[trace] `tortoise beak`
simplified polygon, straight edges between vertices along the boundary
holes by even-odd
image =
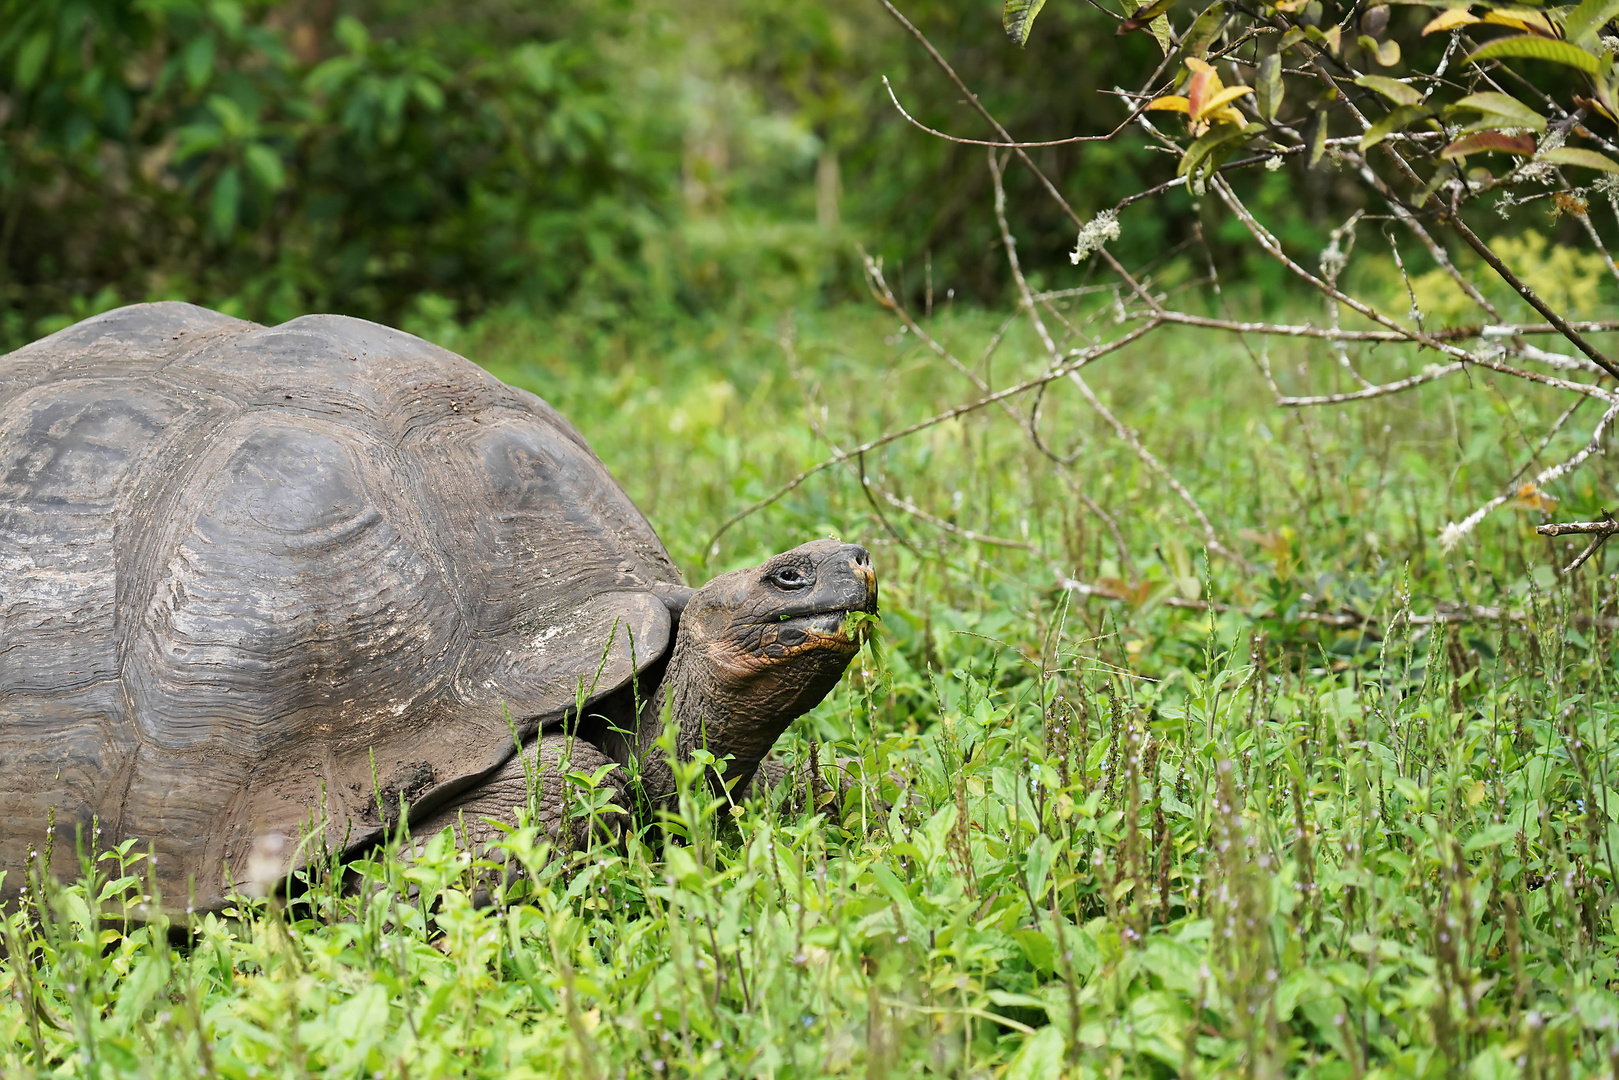
[[[816,566],[817,586],[809,600],[816,611],[845,613],[853,611],[876,613],[878,598],[877,578],[871,564],[869,552],[863,546],[833,541],[820,541],[803,547],[810,550]]]
[[[869,553],[864,547],[857,545],[848,545],[851,549],[848,564],[851,574],[866,586],[866,602],[856,609],[876,614],[878,608],[878,586],[876,576],[871,564]]]

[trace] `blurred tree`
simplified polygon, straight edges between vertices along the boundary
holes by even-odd
[[[674,303],[688,310],[859,289],[847,256],[854,238],[903,265],[903,288],[919,294],[926,262],[938,287],[986,298],[1000,290],[983,149],[928,138],[898,116],[881,85],[883,74],[922,121],[967,136],[988,134],[877,0],[569,0],[552,4],[476,0],[0,0],[0,340],[10,344],[117,302],[180,295],[261,319],[325,308],[387,320],[463,318],[500,303],[579,303],[601,315]],[[1112,19],[1078,2],[1048,10],[1026,52],[1003,40],[994,4],[920,0],[902,5],[1019,137],[1050,138],[1106,131],[1124,112],[1095,109],[1093,94],[1158,61],[1150,36],[1114,37]],[[1128,140],[1102,147],[1057,147],[1039,153],[1080,210],[1095,210],[1140,187],[1147,150]],[[1053,213],[1025,233],[1030,268],[1064,262],[1071,229]],[[1127,241],[1150,249],[1183,224],[1169,214]]]
[[[439,5],[233,2],[222,0],[0,0],[0,283],[15,339],[25,317],[79,314],[88,295],[107,303],[173,292],[269,318],[325,307],[393,318],[424,294],[444,295],[469,312],[520,290],[541,299],[561,300],[591,268],[631,259],[662,202],[655,132],[623,130],[623,110],[592,39],[552,20],[475,10],[470,21]]]

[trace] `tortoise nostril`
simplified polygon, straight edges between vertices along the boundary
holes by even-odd
[[[853,561],[855,565],[869,567],[870,563],[869,552],[863,546],[853,545],[852,550]]]

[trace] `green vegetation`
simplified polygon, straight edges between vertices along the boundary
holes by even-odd
[[[1061,475],[1003,415],[985,409],[868,456],[867,475],[964,530],[1045,546],[1076,576],[1139,583],[1127,602],[1070,598],[1028,548],[970,542],[885,505],[886,527],[850,472],[827,471],[726,535],[711,570],[829,531],[870,544],[883,579],[882,643],[778,751],[824,764],[814,812],[752,805],[736,814],[688,791],[675,817],[627,844],[547,858],[522,829],[509,846],[530,872],[502,908],[473,910],[468,889],[479,872],[441,835],[415,860],[373,859],[358,897],[317,875],[312,903],[289,913],[244,900],[241,920],[194,919],[180,941],[88,913],[141,892],[138,852],[100,862],[97,880],[7,915],[7,960],[0,969],[0,1058],[7,1075],[223,1075],[956,1075],[1516,1075],[1606,1075],[1615,1042],[1611,847],[1619,838],[1613,778],[1612,584],[1595,570],[1557,580],[1521,520],[1491,519],[1474,548],[1442,556],[1433,528],[1506,482],[1499,412],[1530,425],[1543,405],[1528,391],[1381,399],[1352,410],[1280,415],[1266,406],[1249,358],[1187,334],[1113,358],[1091,376],[1101,394],[1144,432],[1260,569],[1251,574],[1199,550],[1175,500],[1073,403],[1052,393],[1046,423],[1083,441],[1084,470],[1119,508],[1130,569],[1105,529],[1066,498]],[[718,520],[826,452],[806,420],[843,445],[961,399],[937,359],[869,307],[796,315],[793,368],[784,373],[780,323],[629,326],[610,341],[580,325],[494,317],[467,330],[459,346],[570,413],[696,577]],[[967,356],[997,328],[978,311],[944,309],[928,327]],[[1432,625],[1438,602],[1504,603],[1527,620]],[[993,359],[995,384],[1014,381],[1040,354],[1018,325]],[[1614,478],[1608,464],[1581,474],[1571,515],[1592,509]],[[1302,612],[1367,615],[1363,626],[1300,618]],[[847,757],[853,782],[842,796],[827,762]],[[588,814],[588,777],[571,779]]]
[[[1619,467],[1599,453],[1566,475],[1550,468],[1612,437],[1589,398],[1616,324],[1540,336],[1538,299],[1582,321],[1612,313],[1619,270],[1601,243],[1613,227],[1611,2],[1449,14],[1313,0],[1263,6],[1009,2],[1005,41],[995,4],[902,4],[1006,128],[1029,139],[1105,133],[1128,114],[1112,88],[1140,89],[1158,128],[985,164],[985,149],[926,137],[891,110],[881,76],[924,124],[979,138],[988,126],[878,3],[792,0],[473,0],[0,0],[0,350],[120,303],[177,296],[267,321],[328,309],[399,323],[542,395],[575,422],[654,524],[691,582],[829,533],[869,546],[882,584],[882,617],[840,688],[776,747],[797,778],[771,801],[734,808],[703,795],[686,763],[677,811],[617,844],[553,852],[519,826],[505,850],[527,872],[508,886],[442,836],[397,839],[347,872],[316,852],[293,901],[243,898],[229,917],[128,918],[151,898],[135,846],[88,860],[79,885],[40,883],[0,919],[0,1076],[424,1076],[1589,1077],[1619,1074],[1617,550],[1561,574],[1583,545],[1533,535],[1543,515],[1592,520],[1613,506]],[[1143,327],[1152,332],[1064,378],[971,410],[961,406]],[[1002,312],[1014,235],[1022,266],[1056,343]],[[908,315],[867,302],[857,242],[873,253]],[[580,816],[601,809],[600,777],[568,776]],[[1522,35],[1465,68],[1479,28]],[[1278,395],[1349,392],[1356,401],[1284,410]],[[1538,85],[1490,57],[1560,64]],[[1318,280],[1308,295],[1263,237]],[[1189,182],[1107,212],[1176,173]],[[1464,201],[1482,239],[1455,242]],[[1102,406],[1157,457],[1132,450]],[[1010,226],[992,212],[1003,175]]]
[[[791,0],[576,0],[536,5],[497,0],[0,0],[0,347],[11,348],[101,309],[147,299],[193,299],[265,322],[323,309],[398,323],[408,317],[468,320],[512,302],[612,321],[629,310],[679,315],[849,296],[849,241],[857,237],[908,265],[904,286],[920,297],[930,271],[942,294],[1000,295],[993,224],[974,211],[988,194],[981,150],[921,138],[890,107],[880,81],[885,74],[924,122],[977,129],[929,62],[876,4],[860,0],[807,4]],[[1022,51],[1000,36],[994,15],[940,0],[910,6],[1009,123],[1052,134],[1104,131],[1124,117],[1121,107],[1093,108],[1093,94],[1153,61],[1154,47],[1142,35],[1116,42],[1104,17],[1083,4],[1045,13],[1038,39]],[[1080,155],[1068,147],[1045,155],[1068,172],[1080,208],[1091,213],[1142,187],[1150,158],[1137,141]],[[1070,226],[1053,209],[1034,210],[1037,264],[1063,264]],[[1187,208],[1167,220],[1149,220],[1128,243],[1150,255]],[[1060,64],[1077,74],[1044,91],[1027,76]],[[1030,203],[1039,185],[1017,175],[1012,192]],[[950,191],[944,200],[914,198],[922,188]]]

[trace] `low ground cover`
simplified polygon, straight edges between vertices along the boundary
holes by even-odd
[[[142,893],[141,856],[133,847],[86,866],[96,876],[5,913],[0,980],[0,1068],[13,1075],[684,1075],[1217,1076],[1608,1075],[1619,1053],[1613,902],[1619,802],[1609,764],[1619,717],[1611,661],[1614,555],[1561,578],[1566,555],[1529,531],[1555,495],[1560,517],[1592,517],[1612,492],[1613,466],[1599,461],[1554,492],[1532,492],[1447,553],[1438,531],[1508,485],[1525,458],[1562,459],[1580,436],[1542,448],[1515,433],[1543,431],[1563,404],[1481,378],[1461,393],[1441,384],[1339,410],[1288,414],[1271,407],[1249,345],[1283,378],[1330,378],[1331,364],[1281,345],[1161,333],[1086,372],[1099,393],[1190,489],[1238,557],[1209,555],[1180,502],[1078,402],[1055,386],[1040,407],[1054,461],[996,407],[978,410],[824,471],[714,540],[718,525],[818,459],[976,396],[971,385],[885,315],[865,307],[791,313],[779,322],[628,325],[615,334],[510,314],[435,332],[509,381],[535,389],[573,419],[658,528],[691,581],[828,532],[871,546],[883,584],[883,631],[832,698],[793,728],[778,752],[800,764],[798,792],[735,811],[686,787],[676,814],[625,844],[548,856],[531,830],[516,829],[507,847],[530,871],[500,906],[478,911],[468,898],[478,867],[438,836],[412,861],[381,851],[359,868],[371,887],[346,892],[319,871],[305,906],[243,901],[235,918],[175,916],[175,935],[116,917]],[[1027,375],[1040,352],[996,316],[940,304],[926,324],[993,387]],[[568,781],[588,813],[589,777]]]

